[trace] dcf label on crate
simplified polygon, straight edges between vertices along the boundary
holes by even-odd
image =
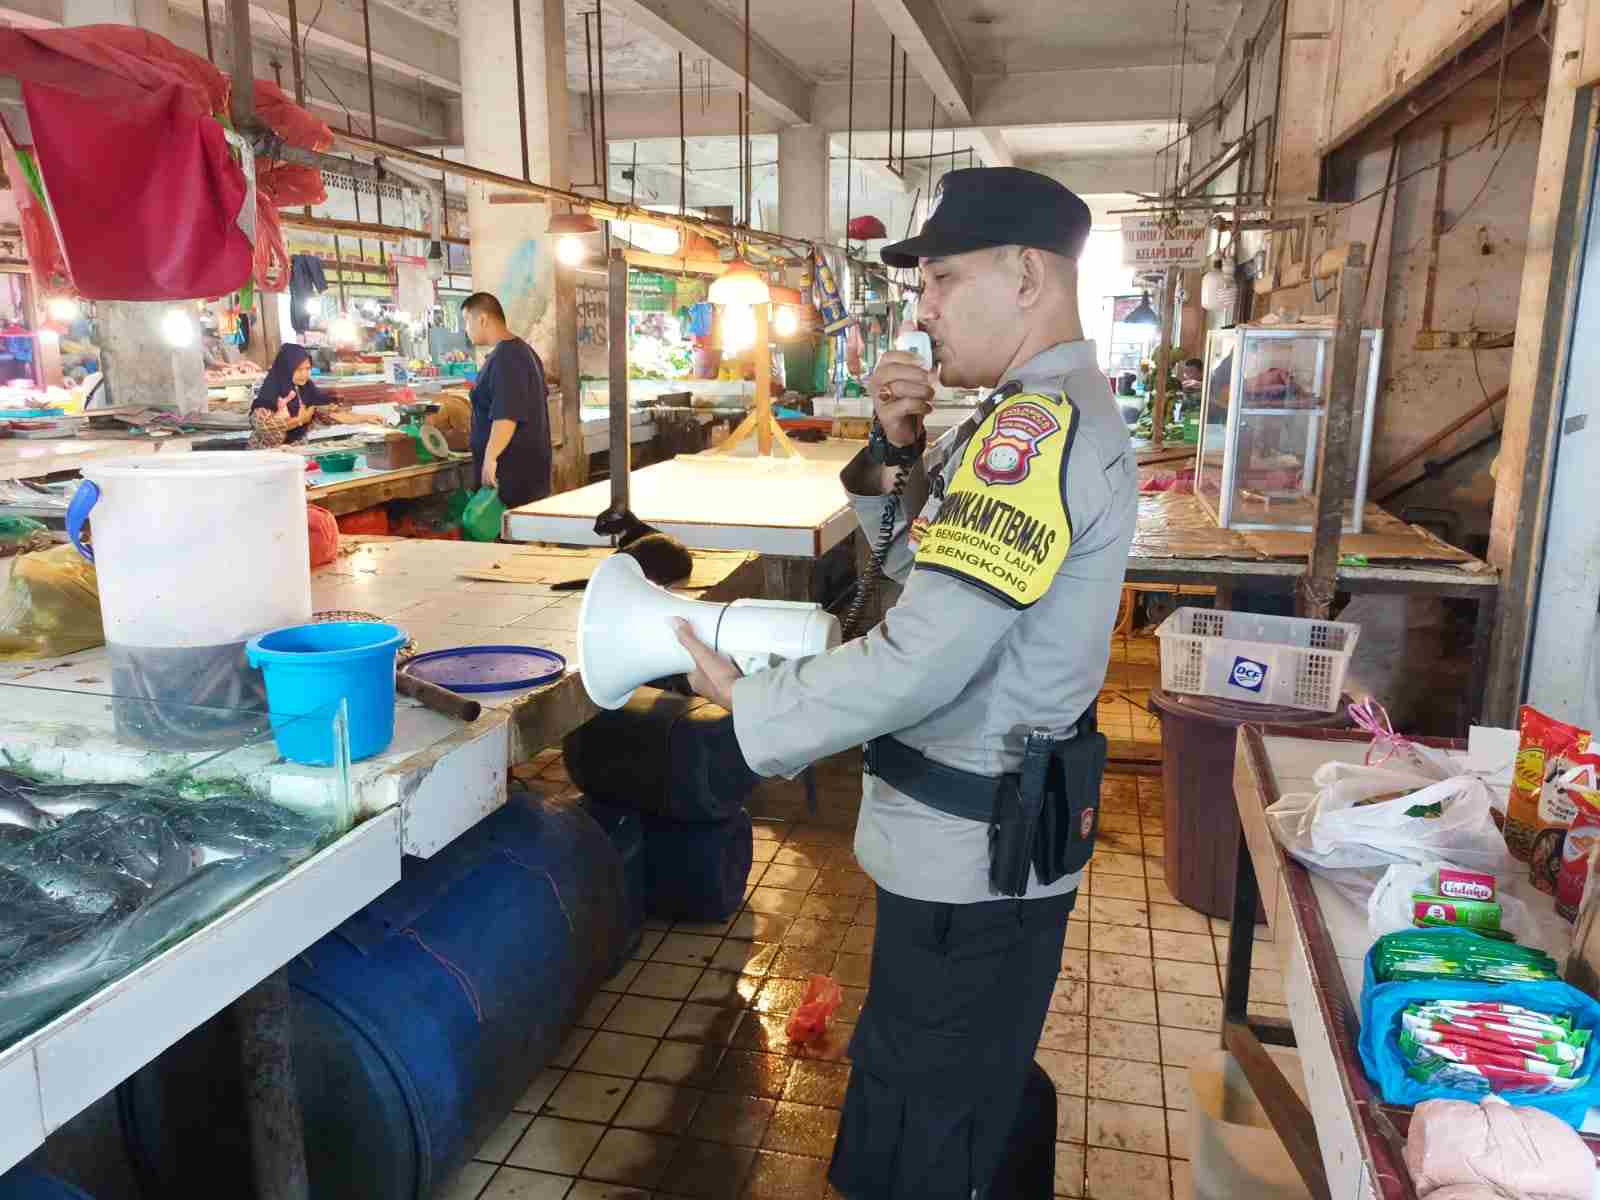
[[[1230,675],[1230,681],[1233,686],[1259,694],[1264,685],[1268,669],[1265,664],[1240,656],[1235,659]]]

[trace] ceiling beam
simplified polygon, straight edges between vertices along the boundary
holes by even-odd
[[[710,59],[720,67],[743,79],[745,34],[742,24],[705,0],[608,0],[607,9],[618,13],[627,24],[649,34],[687,56]],[[812,82],[786,59],[755,36],[750,38],[750,91],[752,105],[778,118],[784,124],[811,124]]]
[[[372,21],[373,65],[423,80],[437,88],[457,94],[461,92],[459,40],[385,5]],[[325,3],[319,15],[317,6],[301,0],[297,5],[301,34],[308,46],[358,63],[365,74],[365,55],[361,0],[350,3]],[[288,0],[251,0],[251,25],[257,36],[287,45]],[[199,0],[170,0],[173,9],[198,18],[203,8]],[[225,5],[213,0],[211,7],[214,27],[222,24]]]
[[[974,118],[974,77],[956,36],[936,0],[870,0],[921,77],[932,89],[942,107],[959,123],[971,123]]]
[[[997,127],[976,127],[969,131],[969,139],[984,164],[990,167],[1008,167],[1016,165],[1014,156],[1005,139],[1004,131]]]

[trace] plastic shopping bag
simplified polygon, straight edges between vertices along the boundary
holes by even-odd
[[[825,1033],[830,1019],[844,999],[840,985],[830,976],[812,975],[801,1002],[790,1015],[786,1029],[789,1041],[803,1043],[817,1039]]]
[[[104,640],[95,569],[71,544],[19,556],[13,560],[9,585],[0,590],[0,660],[49,658],[70,654],[103,644]]]
[[[1561,980],[1521,983],[1455,982],[1444,978],[1424,981],[1377,983],[1369,951],[1361,1003],[1361,1030],[1359,1049],[1365,1072],[1387,1104],[1413,1106],[1433,1099],[1480,1100],[1483,1093],[1421,1082],[1408,1075],[1399,1043],[1398,1028],[1402,1012],[1411,1004],[1441,1000],[1480,1000],[1521,1006],[1543,1012],[1571,1013],[1574,1028],[1595,1034],[1600,1031],[1600,1002]],[[1583,1068],[1584,1082],[1571,1090],[1549,1093],[1505,1091],[1498,1094],[1510,1104],[1543,1109],[1579,1128],[1591,1106],[1600,1102],[1600,1077],[1595,1060],[1600,1051],[1592,1042]]]
[[[1439,781],[1406,772],[1332,762],[1318,769],[1312,779],[1319,789],[1314,795],[1288,794],[1267,810],[1268,821],[1285,850],[1309,867],[1321,870],[1380,867],[1399,862],[1425,863],[1443,861],[1509,878],[1515,869],[1491,814],[1493,802],[1489,788],[1476,776],[1463,775]]]
[[[1539,949],[1563,963],[1572,948],[1572,928],[1545,904],[1538,903],[1532,895],[1525,899],[1514,893],[1533,891],[1520,875],[1498,878],[1495,900],[1502,908],[1501,927],[1514,935],[1519,944]],[[1459,865],[1451,862],[1436,861],[1424,864],[1400,863],[1388,868],[1367,901],[1368,929],[1374,939],[1393,932],[1413,928],[1412,892],[1434,892],[1438,869]]]

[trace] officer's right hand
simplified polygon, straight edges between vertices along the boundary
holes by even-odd
[[[917,443],[923,419],[931,410],[937,384],[937,372],[923,369],[916,355],[900,351],[892,351],[884,353],[866,384],[874,400],[875,412],[888,440],[899,447]]]

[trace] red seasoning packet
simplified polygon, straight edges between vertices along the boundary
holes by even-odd
[[[1546,780],[1551,778],[1552,761],[1585,752],[1588,748],[1591,733],[1550,717],[1531,706],[1523,705],[1520,715],[1520,741],[1508,803],[1504,833],[1507,845],[1513,856],[1526,863],[1533,857],[1535,836],[1538,832],[1540,799]]]
[[[1572,806],[1574,813],[1571,826],[1564,837],[1556,882],[1556,911],[1569,922],[1575,921],[1582,902],[1590,871],[1591,858],[1600,840],[1600,791],[1572,784],[1560,784],[1561,792]]]

